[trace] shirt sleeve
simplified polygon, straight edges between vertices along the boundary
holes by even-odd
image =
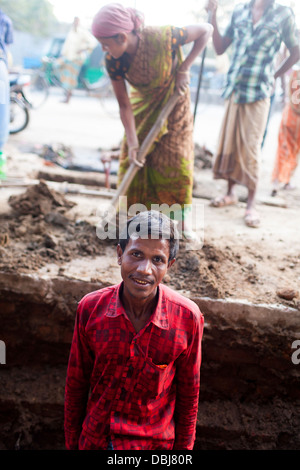
[[[71,347],[67,372],[65,392],[65,408],[64,425],[66,450],[74,450],[78,449],[78,443],[82,428],[82,424],[84,419],[90,384],[90,376],[93,365],[93,358],[85,336],[81,318],[83,310],[82,303],[80,303],[77,310],[74,332]]]
[[[106,68],[109,76],[111,80],[121,80],[125,78],[125,75],[129,67],[129,63],[125,54],[118,59],[114,59],[110,54],[106,54],[105,59]]]
[[[8,45],[12,44],[13,42],[13,28],[11,20],[8,17],[7,19],[6,27],[5,38],[5,44]]]
[[[283,25],[282,35],[282,39],[286,46],[289,50],[294,47],[299,45],[299,40],[297,36],[297,32],[295,20],[295,16],[292,10],[289,9],[290,13],[285,21]]]
[[[187,29],[185,28],[180,28],[172,26],[172,50],[175,51],[181,46],[185,44],[187,37]]]
[[[190,337],[190,343],[185,353],[178,360],[176,376],[177,381],[176,405],[175,410],[175,435],[174,450],[192,450],[194,445],[195,438],[200,386],[201,347],[204,323],[204,319],[199,309],[195,316],[194,329]]]

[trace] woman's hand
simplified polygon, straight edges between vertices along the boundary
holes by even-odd
[[[136,146],[129,146],[128,148],[128,152],[129,162],[134,164],[140,167],[142,167],[144,166],[142,162],[138,161],[138,157],[139,147],[138,145]]]
[[[180,69],[177,72],[176,77],[175,86],[180,95],[184,95],[187,90],[189,86],[190,80],[190,74],[188,70],[184,70]]]

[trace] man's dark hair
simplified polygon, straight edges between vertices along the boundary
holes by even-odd
[[[173,221],[168,217],[160,212],[151,210],[152,211],[147,211],[141,212],[132,218],[128,220],[126,225],[120,235],[119,244],[123,253],[132,235],[144,239],[167,239],[169,242],[169,261],[176,258],[179,247],[179,234]]]

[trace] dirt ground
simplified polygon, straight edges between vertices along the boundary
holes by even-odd
[[[243,224],[244,203],[242,193],[237,206],[218,209],[210,208],[208,199],[194,197],[194,203],[203,206],[204,221],[195,229],[204,234],[203,246],[198,249],[191,249],[182,241],[177,261],[164,280],[169,286],[188,294],[197,294],[204,297],[245,299],[254,303],[279,303],[300,309],[299,289],[300,273],[300,243],[296,227],[296,221],[299,216],[300,193],[296,191],[286,195],[285,203],[286,207],[272,206],[267,203],[260,203],[259,208],[262,218],[262,227],[258,229],[250,229]],[[84,278],[94,281],[106,276],[107,282],[118,282],[118,268],[115,255],[115,241],[101,240],[96,236],[97,214],[97,207],[100,197],[64,194],[50,187],[52,182],[41,181],[21,188],[5,187],[0,192],[2,201],[0,219],[0,270],[6,272],[32,273]],[[31,157],[42,167],[45,162],[35,155],[26,154],[27,164]],[[210,169],[197,169],[199,179],[204,175],[208,180]],[[196,184],[194,194],[205,191],[205,185]],[[14,155],[12,153],[10,164],[13,172]]]

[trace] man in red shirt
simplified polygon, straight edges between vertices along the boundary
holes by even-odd
[[[200,382],[201,344],[204,320],[197,305],[161,283],[168,269],[174,263],[178,247],[178,233],[169,218],[155,211],[141,212],[127,223],[125,235],[121,234],[117,252],[123,281],[118,285],[109,287],[88,294],[80,301],[77,312],[66,381],[65,408],[65,433],[67,449],[94,450],[98,449],[131,450],[191,450],[194,444]]]

